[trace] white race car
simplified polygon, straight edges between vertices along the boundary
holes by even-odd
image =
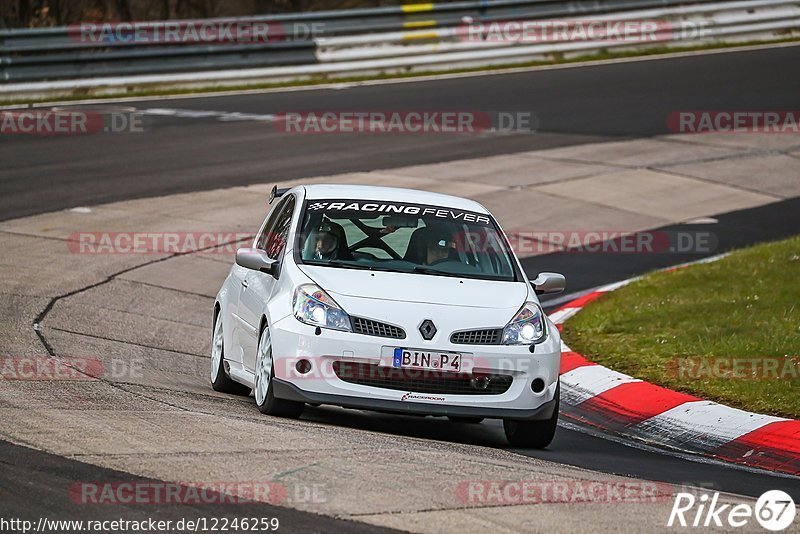
[[[299,418],[306,403],[398,413],[444,416],[463,422],[479,422],[484,418],[503,418],[506,436],[513,446],[544,447],[551,442],[556,428],[559,400],[560,335],[539,304],[536,293],[563,291],[565,281],[563,275],[543,272],[530,284],[499,225],[482,205],[462,198],[414,190],[368,186],[314,185],[274,191],[270,200],[281,197],[265,219],[251,247],[238,249],[235,262],[215,300],[210,382],[216,391],[247,395],[254,389],[256,404],[262,413]]]

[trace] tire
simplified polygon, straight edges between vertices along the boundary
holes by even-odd
[[[257,350],[254,389],[256,404],[261,413],[274,416],[289,418],[299,418],[306,404],[299,402],[279,399],[274,396],[274,389],[271,384],[274,376],[274,368],[272,356],[271,340],[269,328],[265,325],[262,329]]]
[[[481,417],[475,417],[453,416],[447,416],[450,421],[455,423],[470,424],[479,424],[485,419]]]
[[[219,392],[247,396],[251,393],[251,388],[234,381],[226,374],[224,367],[224,349],[223,322],[220,317],[220,311],[215,314],[212,338],[211,361],[211,368],[210,381],[213,389]]]
[[[538,421],[524,421],[504,419],[504,430],[507,439],[511,446],[539,449],[547,447],[552,441],[556,431],[559,412],[560,396],[560,384],[556,387],[555,398],[556,402],[553,414],[550,419]]]

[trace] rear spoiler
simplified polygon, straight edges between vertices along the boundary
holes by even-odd
[[[269,200],[269,204],[273,204],[272,203],[276,197],[277,198],[282,197],[288,190],[289,192],[289,188],[277,188],[277,186],[273,186],[273,187],[270,194]]]

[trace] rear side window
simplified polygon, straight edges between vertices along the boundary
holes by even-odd
[[[270,229],[275,226],[275,222],[289,198],[285,198],[280,200],[271,210],[258,235],[255,242],[255,248],[262,250],[266,250],[267,242],[267,237],[268,239]]]
[[[262,232],[257,242],[257,248],[265,251],[270,258],[277,260],[285,249],[286,243],[290,229],[291,221],[295,205],[295,200],[293,195],[286,199],[282,204],[276,207],[275,214],[270,217]]]

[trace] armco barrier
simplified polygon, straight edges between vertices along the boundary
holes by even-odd
[[[689,0],[497,0],[493,1],[426,4],[228,19],[154,22],[138,26],[150,32],[163,31],[170,24],[181,28],[191,24],[245,24],[259,22],[280,30],[262,42],[180,42],[166,44],[155,39],[97,40],[76,38],[77,28],[56,28],[0,31],[0,99],[114,93],[155,88],[232,86],[310,78],[488,66],[593,54],[607,49],[682,46],[713,42],[761,41],[796,37],[800,31],[800,0],[743,0],[726,2]],[[470,26],[512,21],[524,23],[543,19],[569,21],[654,21],[659,25],[655,41],[578,38],[548,40],[544,42],[465,38]]]
[[[634,8],[676,5],[687,0],[601,0],[589,2],[572,0],[500,0],[491,2],[461,2],[445,4],[419,4],[369,9],[346,10],[264,17],[251,17],[189,21],[165,21],[137,24],[145,33],[164,32],[168,26],[185,28],[189,25],[264,24],[270,33],[283,41],[279,47],[271,42],[239,45],[228,43],[205,43],[201,46],[190,43],[173,43],[167,47],[153,39],[107,40],[100,41],[81,39],[80,26],[39,30],[14,30],[0,31],[3,55],[0,59],[0,81],[15,82],[100,76],[197,71],[215,68],[226,69],[298,64],[298,58],[305,57],[307,63],[316,63],[315,59],[307,54],[298,54],[297,49],[313,51],[322,39],[338,36],[348,37],[367,34],[380,39],[388,32],[422,28],[426,29],[459,26],[467,16],[476,21],[521,20],[570,17],[580,15],[598,15]]]

